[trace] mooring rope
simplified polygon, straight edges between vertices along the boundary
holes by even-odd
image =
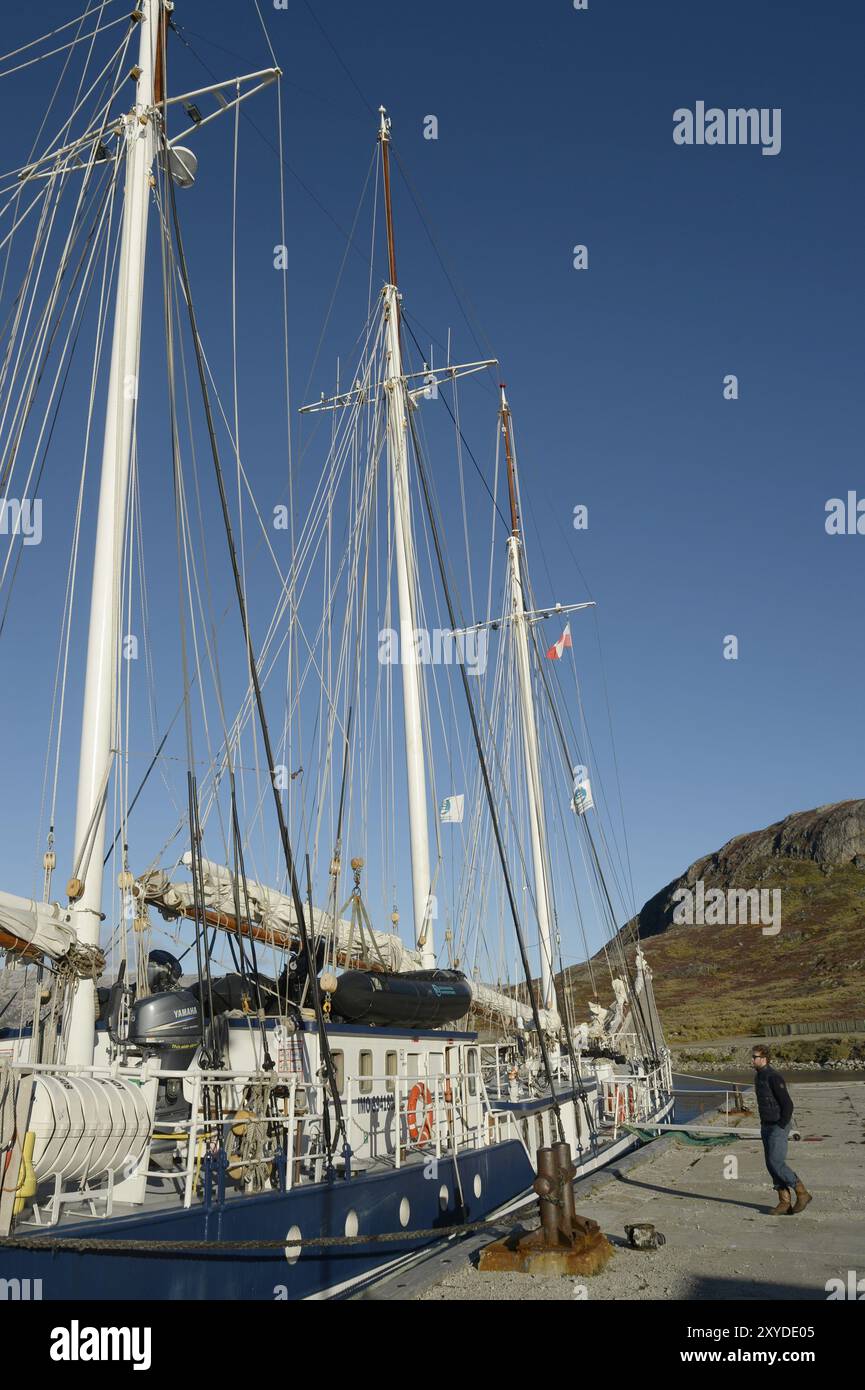
[[[520,1223],[515,1219],[509,1222],[502,1220],[486,1220],[456,1225],[450,1228],[441,1227],[354,1236],[327,1236],[262,1240],[215,1241],[201,1240],[177,1241],[143,1240],[118,1241],[102,1238],[22,1236],[0,1238],[0,1247],[56,1251],[66,1249],[79,1253],[170,1253],[219,1254],[229,1251],[279,1250],[284,1252],[309,1247],[328,1248],[445,1238],[485,1229],[507,1230]]]

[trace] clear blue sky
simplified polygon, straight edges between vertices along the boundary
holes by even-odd
[[[596,598],[638,903],[700,855],[795,810],[863,794],[863,536],[828,537],[824,528],[826,499],[865,491],[863,459],[862,61],[865,15],[847,0],[729,0],[724,5],[681,0],[594,0],[580,13],[567,1],[417,5],[310,0],[342,63],[303,0],[283,11],[259,0],[284,77],[293,391],[300,403],[374,142],[373,107],[388,105],[397,149],[487,345],[500,357],[515,415],[535,587],[544,598]],[[0,719],[6,732],[0,883],[11,891],[31,892],[52,665],[51,625],[59,615],[69,516],[47,509],[44,546],[26,553],[10,627],[0,645]],[[183,203],[205,336],[224,332],[231,131],[199,136],[200,178]],[[399,269],[409,314],[466,358],[480,355],[401,179],[396,182]],[[281,488],[278,339],[254,316],[244,323],[247,461],[265,497]],[[269,62],[252,2],[178,0],[176,18],[199,55],[220,79]],[[672,142],[673,111],[703,100],[708,106],[782,108],[782,150],[775,158],[752,147],[679,147]],[[57,68],[48,62],[0,82],[5,165],[23,161]],[[335,353],[353,344],[367,296],[363,257],[348,252],[345,293],[329,325],[311,391],[331,386]],[[242,225],[243,289],[258,300],[270,284],[279,213],[272,199]],[[3,45],[8,50],[69,17],[69,7],[52,1],[6,14]],[[244,124],[246,199],[275,184],[273,152]],[[592,618],[573,622],[596,684],[590,698],[603,720]],[[186,49],[173,45],[186,88],[210,80]],[[151,345],[158,348],[158,248],[153,244]],[[273,96],[249,114],[275,140]],[[169,488],[164,438],[148,459]],[[569,520],[576,503],[589,506],[589,529],[576,533]],[[724,635],[739,636],[739,660],[722,659]],[[572,269],[574,244],[588,246],[589,270]],[[725,374],[738,375],[739,400],[722,399]],[[424,117],[438,117],[438,140],[423,139]],[[75,456],[59,491],[74,486]]]

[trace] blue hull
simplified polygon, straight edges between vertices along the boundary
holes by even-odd
[[[67,1223],[53,1231],[57,1236],[106,1240],[225,1241],[283,1240],[293,1231],[293,1239],[322,1235],[344,1236],[353,1212],[359,1235],[397,1232],[406,1224],[406,1239],[377,1245],[364,1243],[328,1250],[304,1249],[292,1263],[283,1250],[174,1253],[4,1249],[0,1255],[2,1277],[41,1279],[44,1300],[294,1300],[330,1294],[423,1247],[409,1232],[438,1227],[442,1232],[466,1222],[483,1219],[527,1190],[535,1177],[522,1145],[516,1140],[460,1154],[458,1184],[452,1156],[438,1160],[435,1176],[424,1176],[430,1165],[410,1164],[404,1168],[294,1188],[291,1192],[232,1198],[221,1205],[143,1212],[135,1216]]]

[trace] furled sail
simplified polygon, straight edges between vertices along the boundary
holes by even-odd
[[[243,911],[248,910],[248,922],[244,922],[242,932],[281,948],[299,949],[300,940],[293,900],[279,891],[247,879],[236,888]],[[229,930],[236,930],[234,877],[228,869],[212,861],[202,860],[203,907],[211,924]],[[137,886],[144,899],[168,916],[194,916],[193,884],[173,882],[160,870],[141,877]],[[312,928],[317,936],[336,932],[336,952],[338,964],[347,964],[349,954],[352,960],[362,959],[364,944],[355,925],[342,917],[334,923],[330,914],[315,908]],[[397,934],[373,932],[374,964],[380,969],[398,972],[419,969],[420,956],[405,946]],[[184,866],[192,863],[188,853],[183,856]]]
[[[72,924],[72,912],[57,903],[47,903],[20,897],[0,891],[0,947],[33,958],[44,955],[57,959],[66,955],[78,938]]]

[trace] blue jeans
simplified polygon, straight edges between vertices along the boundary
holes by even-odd
[[[761,1124],[761,1136],[763,1144],[766,1166],[776,1189],[780,1190],[784,1188],[795,1189],[798,1178],[786,1161],[789,1130],[790,1126],[783,1127],[779,1124]]]

